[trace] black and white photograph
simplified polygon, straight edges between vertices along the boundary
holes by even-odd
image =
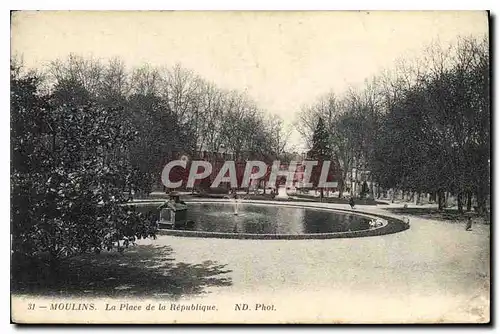
[[[491,18],[488,10],[378,11],[268,11],[204,10],[132,11],[16,10],[10,14],[10,270],[11,323],[20,324],[491,324],[492,129],[490,36]]]

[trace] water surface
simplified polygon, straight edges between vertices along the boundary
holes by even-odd
[[[232,233],[271,234],[289,234],[293,235],[306,234],[343,232],[369,229],[370,218],[358,215],[314,208],[293,207],[280,205],[267,205],[251,203],[239,203],[236,208],[234,203],[188,203],[187,220],[193,222],[187,226],[180,226],[175,229],[186,229],[198,231]],[[158,213],[157,204],[138,207],[139,211]]]

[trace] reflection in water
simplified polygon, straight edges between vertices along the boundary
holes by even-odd
[[[275,224],[276,234],[302,234],[304,233],[305,209],[303,208],[293,208],[293,210],[289,210],[292,208],[286,207],[280,207],[276,207],[277,211]]]
[[[234,233],[271,234],[288,234],[293,235],[304,234],[342,232],[369,229],[369,218],[352,214],[327,211],[322,211],[318,209],[282,206],[264,205],[240,202],[238,206],[238,214],[235,215],[233,203],[188,203],[187,220],[194,223],[188,228],[200,231]],[[138,209],[142,211],[151,211],[157,208],[153,206],[145,206]],[[185,227],[178,227],[185,230]]]
[[[306,210],[304,220],[304,233],[323,233],[342,232],[369,229],[369,219],[355,215],[339,213],[332,213],[314,210]],[[335,220],[335,224],[330,224],[331,219],[330,215],[334,216]]]

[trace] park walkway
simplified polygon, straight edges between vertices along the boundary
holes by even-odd
[[[235,301],[273,303],[279,309],[281,321],[334,322],[485,322],[489,321],[490,235],[489,225],[475,223],[471,232],[466,232],[463,224],[411,217],[411,229],[399,233],[381,236],[348,239],[312,240],[243,240],[188,238],[168,236],[160,236],[155,241],[148,240],[141,243],[172,247],[177,261],[190,262],[214,261],[228,266],[232,282],[232,286],[208,288],[210,295],[203,297],[229,304]],[[395,204],[384,206],[359,206],[356,211],[372,213],[380,213],[402,218],[384,209],[399,206]],[[323,206],[346,209],[346,205],[318,203],[310,203],[309,206]],[[243,320],[249,321],[248,313]],[[316,314],[313,319],[306,315]]]

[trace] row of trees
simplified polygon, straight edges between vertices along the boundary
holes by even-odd
[[[128,71],[120,59],[113,59],[106,63],[99,60],[71,55],[66,59],[52,62],[46,70],[47,83],[56,90],[63,88],[62,96],[78,99],[82,94],[90,96],[102,106],[121,108],[124,120],[133,124],[138,132],[136,141],[130,147],[130,157],[132,165],[148,176],[147,180],[151,184],[157,180],[166,159],[171,159],[173,154],[180,152],[192,156],[199,156],[202,151],[213,152],[223,151],[231,153],[235,159],[249,158],[250,153],[276,158],[282,157],[285,153],[290,130],[285,128],[283,121],[279,116],[264,113],[245,93],[225,90],[204,79],[192,71],[177,65],[172,68],[156,67],[146,65]]]
[[[159,180],[164,163],[178,153],[196,156],[202,151],[218,151],[223,149],[238,158],[245,158],[249,151],[278,157],[284,153],[287,134],[281,119],[275,116],[266,116],[246,94],[221,89],[192,72],[179,66],[168,69],[144,66],[128,71],[122,62],[116,59],[106,62],[72,55],[66,59],[53,62],[42,70],[28,71],[14,59],[11,66],[11,189],[13,250],[17,254],[31,256],[41,253],[50,254],[55,263],[61,258],[91,251],[97,252],[117,246],[120,240],[133,241],[137,238],[154,236],[156,228],[153,217],[146,217],[125,206],[131,188],[148,193]]]
[[[437,196],[439,207],[443,208],[445,192],[457,195],[458,208],[461,212],[466,198],[469,211],[472,197],[476,197],[478,210],[483,211],[485,207],[490,185],[490,116],[489,47],[487,39],[461,38],[447,48],[435,43],[426,49],[421,58],[410,60],[399,60],[393,70],[383,72],[367,81],[361,89],[350,88],[344,95],[328,94],[320,98],[313,104],[302,109],[297,121],[297,128],[312,148],[315,130],[320,119],[326,124],[330,153],[339,160],[344,174],[342,180],[349,180],[352,169],[370,171],[371,181],[386,189],[392,188],[417,193],[431,193]]]

